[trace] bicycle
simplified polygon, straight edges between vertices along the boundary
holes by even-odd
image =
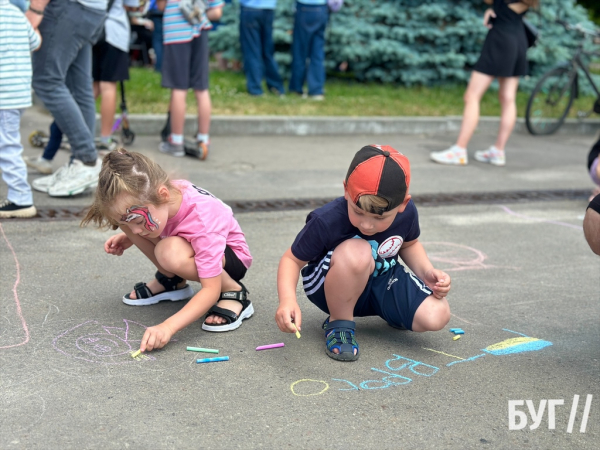
[[[574,25],[558,21],[567,30],[574,30],[584,35],[574,55],[568,62],[562,63],[546,72],[541,78],[533,90],[527,104],[525,116],[526,127],[532,135],[548,135],[554,133],[564,123],[575,98],[579,98],[579,75],[578,70],[582,70],[596,95],[596,99],[591,109],[587,111],[578,111],[576,116],[580,119],[587,117],[593,112],[600,114],[600,92],[591,75],[588,65],[584,62],[583,57],[600,56],[600,51],[587,51],[583,48],[587,38],[600,39],[600,34],[583,28],[580,24]]]

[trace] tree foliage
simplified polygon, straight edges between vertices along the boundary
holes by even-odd
[[[374,81],[407,85],[433,85],[462,82],[468,79],[472,67],[478,59],[487,30],[482,23],[483,12],[488,6],[480,0],[345,0],[343,9],[331,15],[326,38],[326,67],[330,75],[339,72],[340,63],[347,64],[347,75],[359,81]],[[592,30],[594,26],[585,9],[573,0],[542,0],[539,10],[528,12],[527,17],[542,33],[537,46],[528,51],[532,77],[536,77],[554,65],[569,58],[581,40],[581,35],[567,31],[554,20],[559,18],[570,23],[580,23]],[[289,76],[293,22],[294,0],[278,0],[274,26],[275,56],[284,77]],[[215,32],[211,32],[210,43],[212,51],[222,51],[225,58],[242,59],[239,41],[239,0],[234,0],[224,10],[222,23]]]

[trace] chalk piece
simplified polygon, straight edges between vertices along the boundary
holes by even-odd
[[[296,330],[295,334],[298,339],[301,338],[301,335],[299,331],[298,330],[297,326],[292,321],[292,324]]]
[[[138,350],[136,351],[132,353],[131,352],[131,357],[134,358],[138,357],[141,354],[141,350]]]
[[[256,350],[258,351],[263,350],[276,348],[283,347],[286,345],[283,343],[277,343],[275,344],[271,344],[257,347]]]
[[[450,328],[449,330],[450,332],[454,332],[458,330],[463,330],[460,328]]]
[[[464,334],[466,333],[462,330],[456,330],[455,332],[454,330],[454,334],[459,335]]]
[[[219,350],[217,349],[213,349],[201,348],[187,346],[187,351],[202,352],[207,353],[211,353],[218,354],[219,352]]]
[[[206,363],[224,361],[229,361],[229,356],[223,356],[221,357],[207,358],[201,359],[197,359],[196,363]]]
[[[458,334],[454,336],[453,339],[455,341],[459,339],[460,339],[461,335],[459,334]]]

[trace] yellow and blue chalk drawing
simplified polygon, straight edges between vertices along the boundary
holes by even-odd
[[[490,345],[482,350],[484,353],[465,359],[452,362],[446,365],[449,366],[455,364],[474,360],[485,355],[486,353],[497,356],[533,351],[537,351],[549,346],[553,345],[551,342],[540,339],[527,336],[521,333],[506,329],[502,329],[505,331],[521,335],[521,337],[507,339],[498,343]]]

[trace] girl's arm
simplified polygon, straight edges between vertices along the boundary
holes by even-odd
[[[421,243],[416,239],[412,241],[404,242],[400,250],[399,255],[404,262],[412,271],[417,277],[424,281],[433,292],[434,296],[440,299],[446,296],[450,289],[450,276],[444,272],[433,267]]]
[[[279,301],[279,306],[276,312],[275,319],[280,331],[292,333],[296,331],[291,322],[295,323],[299,330],[301,329],[301,313],[296,296],[296,289],[301,269],[307,263],[300,260],[294,256],[289,248],[280,260],[277,277],[277,286]]]
[[[200,278],[202,289],[193,297],[188,302],[183,308],[160,324],[147,329],[141,341],[140,350],[144,351],[156,349],[164,347],[171,339],[174,334],[196,321],[201,317],[218,301],[221,291],[221,275],[210,278]]]

